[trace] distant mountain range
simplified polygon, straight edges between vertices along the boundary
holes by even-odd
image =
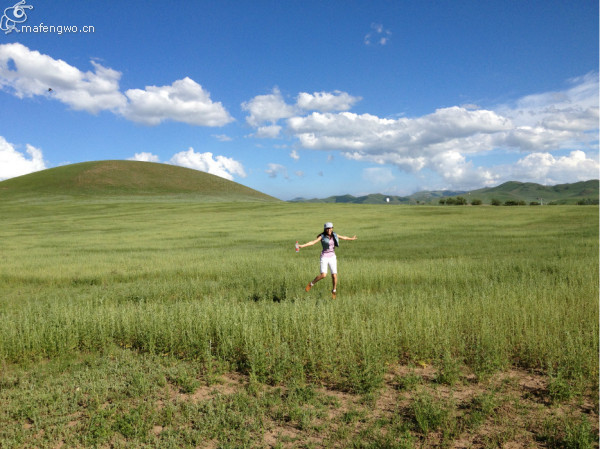
[[[293,202],[322,203],[387,204],[439,204],[440,199],[463,197],[469,204],[474,200],[479,200],[484,204],[491,204],[494,199],[503,204],[507,201],[523,201],[527,204],[538,202],[542,204],[576,204],[581,201],[595,202],[597,204],[599,196],[599,180],[590,180],[568,184],[561,184],[553,186],[544,186],[539,184],[510,181],[495,187],[479,189],[470,191],[451,191],[447,190],[429,191],[421,191],[408,196],[400,196],[380,194],[371,194],[357,197],[350,195],[332,196],[321,199],[310,199],[298,198],[290,201]]]

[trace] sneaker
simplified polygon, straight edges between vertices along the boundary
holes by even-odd
[[[332,299],[336,299],[336,290],[332,290]]]
[[[309,292],[312,287],[313,286],[309,283],[305,288],[305,291],[308,292]]]

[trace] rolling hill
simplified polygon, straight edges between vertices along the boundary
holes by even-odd
[[[290,202],[322,203],[343,203],[366,204],[405,204],[403,205],[416,204],[417,202],[428,202],[446,196],[463,194],[465,192],[459,191],[425,191],[418,192],[409,196],[401,196],[378,194],[372,194],[356,197],[352,195],[331,196],[323,199],[312,199],[296,198]]]
[[[513,181],[507,182],[495,187],[480,189],[469,192],[469,196],[473,198],[479,198],[485,203],[490,203],[492,199],[497,199],[503,202],[511,200],[530,202],[536,202],[564,204],[576,204],[578,200],[593,199],[598,199],[599,195],[599,180],[590,180],[575,183],[546,186],[534,183],[526,183]]]
[[[229,180],[200,171],[166,164],[134,161],[113,160],[78,163],[49,169],[10,179],[0,182],[0,201],[10,199],[73,197],[147,197],[151,196],[182,197],[208,201],[280,201],[275,198]]]
[[[599,180],[590,180],[569,184],[561,184],[553,186],[545,186],[534,183],[526,183],[514,181],[507,182],[495,187],[479,189],[471,191],[421,191],[408,196],[399,196],[379,194],[373,194],[357,197],[350,195],[332,196],[321,199],[308,199],[298,198],[291,201],[295,202],[326,203],[388,204],[438,204],[441,198],[461,196],[468,200],[479,199],[485,204],[490,204],[493,198],[503,203],[507,201],[524,201],[528,204],[532,202],[563,204],[575,204],[579,201],[589,199],[597,201],[599,197]]]

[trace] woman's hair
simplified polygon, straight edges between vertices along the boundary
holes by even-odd
[[[322,232],[317,235],[317,239],[319,236],[327,235],[326,232],[325,228]]]

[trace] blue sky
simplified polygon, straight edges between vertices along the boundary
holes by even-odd
[[[114,2],[62,0],[0,0],[0,11],[5,10],[0,33],[0,180],[69,163],[110,159],[135,159],[180,165],[219,175],[282,199],[324,197],[332,195],[380,193],[402,195],[428,189],[474,189],[513,180],[553,184],[598,178],[598,1],[590,1],[300,1],[140,1]]]

